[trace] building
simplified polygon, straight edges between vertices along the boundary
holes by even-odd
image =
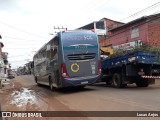
[[[109,30],[110,35],[107,39],[102,42],[101,41],[101,46],[112,46],[116,48],[124,48],[124,49],[128,48],[132,46],[139,45],[144,45],[144,44],[153,46],[158,47],[160,46],[160,13],[158,14],[151,15],[149,16],[145,16],[132,21],[115,28]]]
[[[2,87],[2,83],[3,85],[4,81],[6,81],[8,77],[9,66],[8,61],[8,53],[6,52],[2,52],[2,49],[4,46],[2,42],[0,42],[0,90]],[[1,39],[2,39],[1,35],[0,38]]]
[[[104,41],[105,42],[109,35],[109,29],[111,29],[115,28],[124,24],[125,23],[118,22],[107,18],[103,18],[98,21],[95,21],[93,22],[78,28],[77,29],[87,30],[91,30],[95,32],[98,36],[99,37],[99,41],[102,45]]]
[[[4,62],[2,49],[4,46],[2,42],[0,42],[0,73],[4,70],[2,70],[4,67]]]
[[[3,46],[4,46],[2,42],[0,42],[0,90],[2,87],[2,79],[5,77],[4,72],[4,61],[2,57],[2,50]]]
[[[24,73],[25,75],[29,75],[33,73],[32,70],[31,66],[32,62],[31,60],[30,62],[26,63],[24,67]]]
[[[9,66],[8,59],[8,53],[6,52],[2,52],[2,58],[4,62],[4,72],[6,79],[8,76],[8,72],[10,68]]]

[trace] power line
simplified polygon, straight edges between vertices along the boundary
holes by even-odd
[[[11,42],[7,43],[7,45],[11,45],[9,44],[16,45],[41,45],[39,44],[33,43],[35,44],[31,43],[20,43],[14,42],[10,43]]]
[[[98,6],[97,4],[96,7],[92,9],[91,8],[91,13],[94,13],[92,12],[99,8],[106,5],[107,4],[111,1],[113,0],[108,0],[104,2],[101,2],[101,5],[100,2]]]
[[[87,7],[86,11],[87,10],[90,12],[88,13],[93,13],[93,10],[94,12],[97,8],[101,8],[100,7],[105,5],[109,3],[111,0],[106,0],[108,1],[103,1],[99,2],[101,1],[93,2],[89,2],[92,4],[88,7]]]
[[[10,25],[0,21],[0,23],[14,29],[21,32],[35,36],[40,38],[47,39],[47,38],[34,34],[23,30]]]
[[[24,54],[22,55],[18,55],[12,56],[8,56],[8,58],[11,58],[23,56],[32,56],[29,54]]]
[[[15,37],[3,36],[3,37],[11,39],[21,40],[32,41],[36,41],[36,42],[40,40],[32,40],[20,38]],[[41,41],[43,41],[42,39]],[[46,41],[45,39],[44,41]]]
[[[88,6],[87,10],[93,9],[95,6],[98,6],[96,5],[103,2],[101,1],[102,2],[98,1],[97,2],[96,1],[92,2],[93,3],[89,6]]]
[[[117,35],[125,32],[131,29],[129,28],[128,28],[124,30],[110,36],[109,36],[108,40],[109,39]],[[123,39],[124,37],[124,39],[131,35],[129,32],[128,34],[127,34],[124,36],[118,37],[113,39],[116,39],[114,40],[119,39]],[[151,21],[146,21],[148,22],[141,23],[136,26],[137,27],[141,26]],[[146,28],[145,28],[140,31],[146,31],[148,29]],[[156,18],[150,20],[155,20],[160,18],[160,17],[156,17]],[[158,28],[160,26],[154,26],[156,27],[151,27],[154,28]],[[111,43],[112,45],[112,42]],[[120,43],[119,42],[119,44],[120,44]],[[122,43],[121,42],[121,44],[122,44]]]
[[[160,2],[158,2],[150,6],[139,11],[127,17],[120,20],[121,21],[122,21],[129,18],[134,16],[145,11],[149,9],[153,9],[153,7],[155,7],[159,5],[160,5]]]
[[[100,6],[96,8],[99,8],[106,5],[107,4],[112,1],[114,0],[109,0],[105,2]]]
[[[152,14],[156,14],[160,13],[160,11],[158,11]]]
[[[10,61],[11,64],[17,62],[24,62],[22,61],[26,62],[28,60],[26,59],[24,60],[14,61]]]
[[[86,9],[87,7],[87,9],[92,6],[94,6],[95,2],[97,3],[96,0],[90,2],[84,6],[83,7],[82,9]]]
[[[25,48],[20,48],[16,47],[18,48],[4,48],[7,49],[31,49],[33,47]]]
[[[31,52],[27,52],[26,54],[22,54],[11,56],[7,56],[9,57],[13,57],[25,55],[30,55]]]

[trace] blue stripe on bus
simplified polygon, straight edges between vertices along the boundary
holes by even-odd
[[[62,48],[66,50],[75,49],[94,49],[99,47],[97,46],[86,46],[88,47],[84,46],[80,47],[73,46],[67,47],[66,46]]]

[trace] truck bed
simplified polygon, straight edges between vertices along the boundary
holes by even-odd
[[[108,58],[101,61],[101,64],[102,70],[109,69],[122,66],[122,65],[127,64],[137,63],[150,64],[160,65],[160,61],[158,61],[158,56],[155,54],[153,54],[148,52],[142,51],[134,51],[136,52],[131,52],[124,55],[120,55],[115,57]]]

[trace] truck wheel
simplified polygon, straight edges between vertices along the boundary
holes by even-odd
[[[140,80],[136,82],[136,85],[139,87],[148,87],[149,84],[147,78],[146,80],[141,78]]]
[[[120,88],[124,85],[122,85],[121,75],[117,73],[115,73],[112,78],[112,82],[114,86],[115,87]]]

